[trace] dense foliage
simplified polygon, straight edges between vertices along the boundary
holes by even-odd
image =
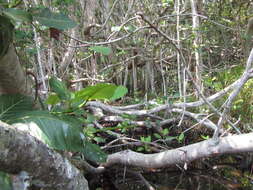
[[[25,130],[55,150],[71,153],[72,158],[87,161],[95,167],[101,163],[107,162],[107,156],[126,149],[148,154],[161,152],[217,137],[253,132],[252,82],[250,73],[251,64],[247,62],[252,46],[253,22],[249,25],[252,15],[253,1],[222,0],[207,1],[201,0],[159,0],[135,1],[105,0],[99,1],[87,0],[87,2],[70,0],[28,1],[11,0],[11,1],[0,0],[0,45],[0,59],[4,56],[13,42],[18,56],[24,70],[33,73],[35,85],[34,90],[38,100],[20,94],[0,96],[0,120],[13,125],[20,129]],[[237,156],[230,155],[213,159],[204,159],[199,163],[183,163],[185,165],[162,171],[169,177],[175,168],[177,179],[174,183],[161,181],[158,185],[155,180],[160,175],[158,170],[151,168],[141,173],[147,176],[147,181],[130,168],[126,173],[139,176],[141,180],[160,189],[164,186],[191,188],[231,189],[232,187],[249,188],[252,181],[252,154],[241,154]],[[125,176],[125,170],[111,168],[112,174],[119,173]],[[122,188],[127,189],[129,184],[123,182]],[[2,173],[2,181],[7,177]],[[150,172],[158,174],[153,177]],[[136,184],[128,183],[134,188]],[[222,169],[216,172],[215,167]],[[185,180],[181,181],[181,173]],[[191,182],[198,178],[198,182]],[[218,182],[212,186],[212,182]],[[210,181],[206,180],[211,176]]]

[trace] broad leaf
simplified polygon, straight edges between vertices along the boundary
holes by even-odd
[[[83,147],[83,143],[85,139],[81,129],[75,126],[68,122],[62,120],[56,117],[45,111],[34,111],[30,112],[25,112],[17,114],[17,118],[12,120],[11,123],[24,123],[28,126],[28,130],[30,134],[34,136],[43,142],[47,144],[52,148],[59,150],[78,151],[82,151]],[[16,124],[17,128],[21,129],[26,126],[20,124]]]
[[[60,98],[55,94],[52,94],[50,95],[49,96],[46,100],[45,103],[51,105],[55,105],[60,102]]]
[[[128,91],[128,89],[126,87],[122,86],[117,86],[117,87],[114,92],[114,95],[109,99],[111,100],[115,100],[120,98],[124,96]]]
[[[0,119],[8,123],[15,125],[16,128],[27,131],[34,136],[54,149],[61,150],[65,150],[75,152],[77,151],[86,154],[87,150],[92,152],[93,156],[87,154],[87,159],[98,162],[106,159],[105,153],[102,152],[99,147],[91,145],[91,143],[88,143],[83,133],[83,122],[77,118],[65,114],[59,115],[53,115],[46,111],[33,111],[32,104],[33,106],[33,101],[31,98],[20,95],[2,95],[0,98]]]
[[[157,133],[152,134],[158,139],[161,139],[162,138],[161,135],[160,135]]]
[[[110,55],[111,51],[112,53],[111,48],[106,47],[102,46],[92,46],[94,47],[90,47],[90,49],[98,53],[101,53],[103,55]]]
[[[69,100],[71,95],[65,84],[56,78],[54,77],[53,77],[49,79],[49,84],[52,91],[56,93],[61,100]]]
[[[5,15],[17,22],[32,22],[32,15],[26,11],[18,9],[10,8],[6,9],[3,12]]]
[[[170,129],[166,128],[162,130],[162,133],[164,136],[169,134],[169,130]]]
[[[107,156],[100,148],[98,145],[90,143],[91,142],[87,142],[86,141],[84,150],[83,152],[86,159],[93,161],[100,162],[98,163],[106,162]]]
[[[178,137],[178,141],[181,142],[182,142],[182,141],[184,138],[184,133],[181,133]]]
[[[86,158],[92,161],[99,162],[104,162],[106,158],[106,154],[101,151],[100,147],[93,144],[87,141],[82,131],[81,122],[75,118],[68,116],[64,115],[61,117],[53,116],[47,112],[41,111],[34,111],[32,112],[24,113],[21,118],[21,114],[18,119],[14,120],[14,122],[19,122],[26,123],[29,127],[29,132],[34,136],[50,146],[51,148],[59,150],[65,150],[73,152],[77,151],[83,153]],[[22,126],[23,128],[22,124],[16,124],[16,127]]]
[[[118,86],[111,84],[103,83],[101,83],[94,86],[90,86],[78,91],[73,95],[75,95],[75,99],[74,97],[73,102],[78,102],[82,100],[84,101],[93,100],[112,100],[117,99],[125,95],[127,91],[124,86]]]
[[[59,13],[55,13],[51,12],[48,8],[43,8],[45,9],[41,9],[39,13],[34,14],[34,19],[38,21],[41,24],[51,28],[56,28],[60,30],[63,30],[72,28],[76,26],[76,23],[67,16],[63,14]]]
[[[15,118],[18,113],[21,113],[25,111],[32,111],[33,109],[33,99],[30,97],[25,96],[17,94],[15,95],[11,95],[7,94],[9,95],[1,95],[0,98],[0,120],[8,122],[8,120]]]

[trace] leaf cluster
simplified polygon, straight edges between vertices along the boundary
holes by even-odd
[[[82,111],[82,106],[89,100],[99,99],[100,100],[114,100],[125,95],[127,91],[127,89],[121,86],[117,86],[112,84],[99,84],[95,86],[91,86],[76,92],[69,92],[64,83],[55,78],[51,78],[49,82],[51,89],[54,94],[50,95],[46,102],[48,104],[58,109],[58,112],[55,111],[57,109],[51,109],[54,111],[37,110],[33,109],[33,102],[31,98],[20,95],[4,95],[0,96],[0,120],[4,121],[15,126],[20,129],[29,131],[34,136],[54,149],[75,152],[79,152],[83,153],[86,159],[98,162],[104,162],[106,159],[106,154],[100,150],[99,146],[92,144],[86,136],[83,130],[83,119],[77,113]],[[67,107],[63,107],[66,103]]]

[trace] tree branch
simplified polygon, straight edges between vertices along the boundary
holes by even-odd
[[[212,139],[193,144],[179,148],[170,150],[164,152],[152,154],[145,154],[134,152],[130,150],[123,151],[119,152],[109,155],[107,161],[104,165],[106,167],[111,166],[115,164],[121,164],[131,166],[135,166],[145,168],[158,168],[172,166],[170,165],[183,164],[181,165],[187,164],[195,160],[208,157],[217,156],[223,154],[231,153],[250,152],[253,150],[253,133],[249,133],[247,134],[237,135],[224,137],[219,139],[219,144],[214,145]]]

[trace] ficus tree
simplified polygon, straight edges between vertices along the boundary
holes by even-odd
[[[39,181],[32,184],[45,189],[89,189],[83,174],[92,173],[96,178],[99,174],[113,171],[115,165],[126,166],[119,172],[136,175],[151,190],[151,186],[139,171],[158,171],[157,168],[167,168],[176,166],[186,171],[192,161],[224,154],[235,154],[252,151],[252,133],[241,134],[248,131],[239,121],[250,119],[250,94],[252,71],[252,52],[246,55],[247,62],[237,55],[241,48],[235,48],[241,37],[233,25],[239,27],[240,23],[234,21],[230,14],[237,14],[245,9],[234,10],[233,6],[246,8],[247,3],[243,2],[232,1],[226,1],[222,4],[218,1],[191,1],[151,0],[146,2],[130,0],[122,4],[120,0],[112,1],[103,0],[95,3],[91,0],[87,1],[23,1],[0,1],[1,5],[0,23],[1,27],[0,46],[0,103],[1,107],[0,118],[0,170],[14,175],[13,179],[19,179],[26,172]],[[27,63],[21,65],[17,54],[28,49],[19,30],[19,26],[25,26],[35,47],[31,49]],[[130,92],[136,97],[137,105],[117,106],[122,100],[113,105],[107,104],[124,96],[128,91],[124,86],[129,86]],[[230,62],[225,58],[231,54],[236,57],[230,64],[231,68],[215,73],[210,72],[219,67],[220,60]],[[197,126],[201,129],[201,141],[195,131],[191,133],[195,141],[186,142],[192,136],[187,134]],[[22,67],[29,65],[32,61],[37,62],[33,72]],[[16,52],[17,40],[12,38],[19,35],[20,45]],[[185,121],[193,125],[182,131]],[[79,21],[78,25],[65,14],[69,10],[71,18]],[[150,97],[154,97],[160,94],[165,96],[148,101]],[[121,86],[106,83],[112,81],[125,85]],[[232,67],[236,61],[247,63]],[[83,88],[83,84],[92,84],[101,83]],[[63,49],[64,40],[69,42]],[[246,167],[250,167],[251,160],[249,159]],[[210,87],[210,92],[205,91],[206,86]],[[201,15],[204,11],[210,18]],[[107,151],[108,155],[97,145],[102,145],[102,149]],[[38,91],[42,94],[42,98],[38,97]],[[134,171],[131,167],[137,168],[138,172]],[[193,91],[198,98],[191,95]],[[207,67],[209,71],[201,71]],[[225,45],[219,45],[223,40]],[[141,137],[137,136],[141,130]],[[126,146],[132,150],[125,150]],[[176,141],[179,145],[173,146]],[[172,132],[176,129],[177,133]]]

